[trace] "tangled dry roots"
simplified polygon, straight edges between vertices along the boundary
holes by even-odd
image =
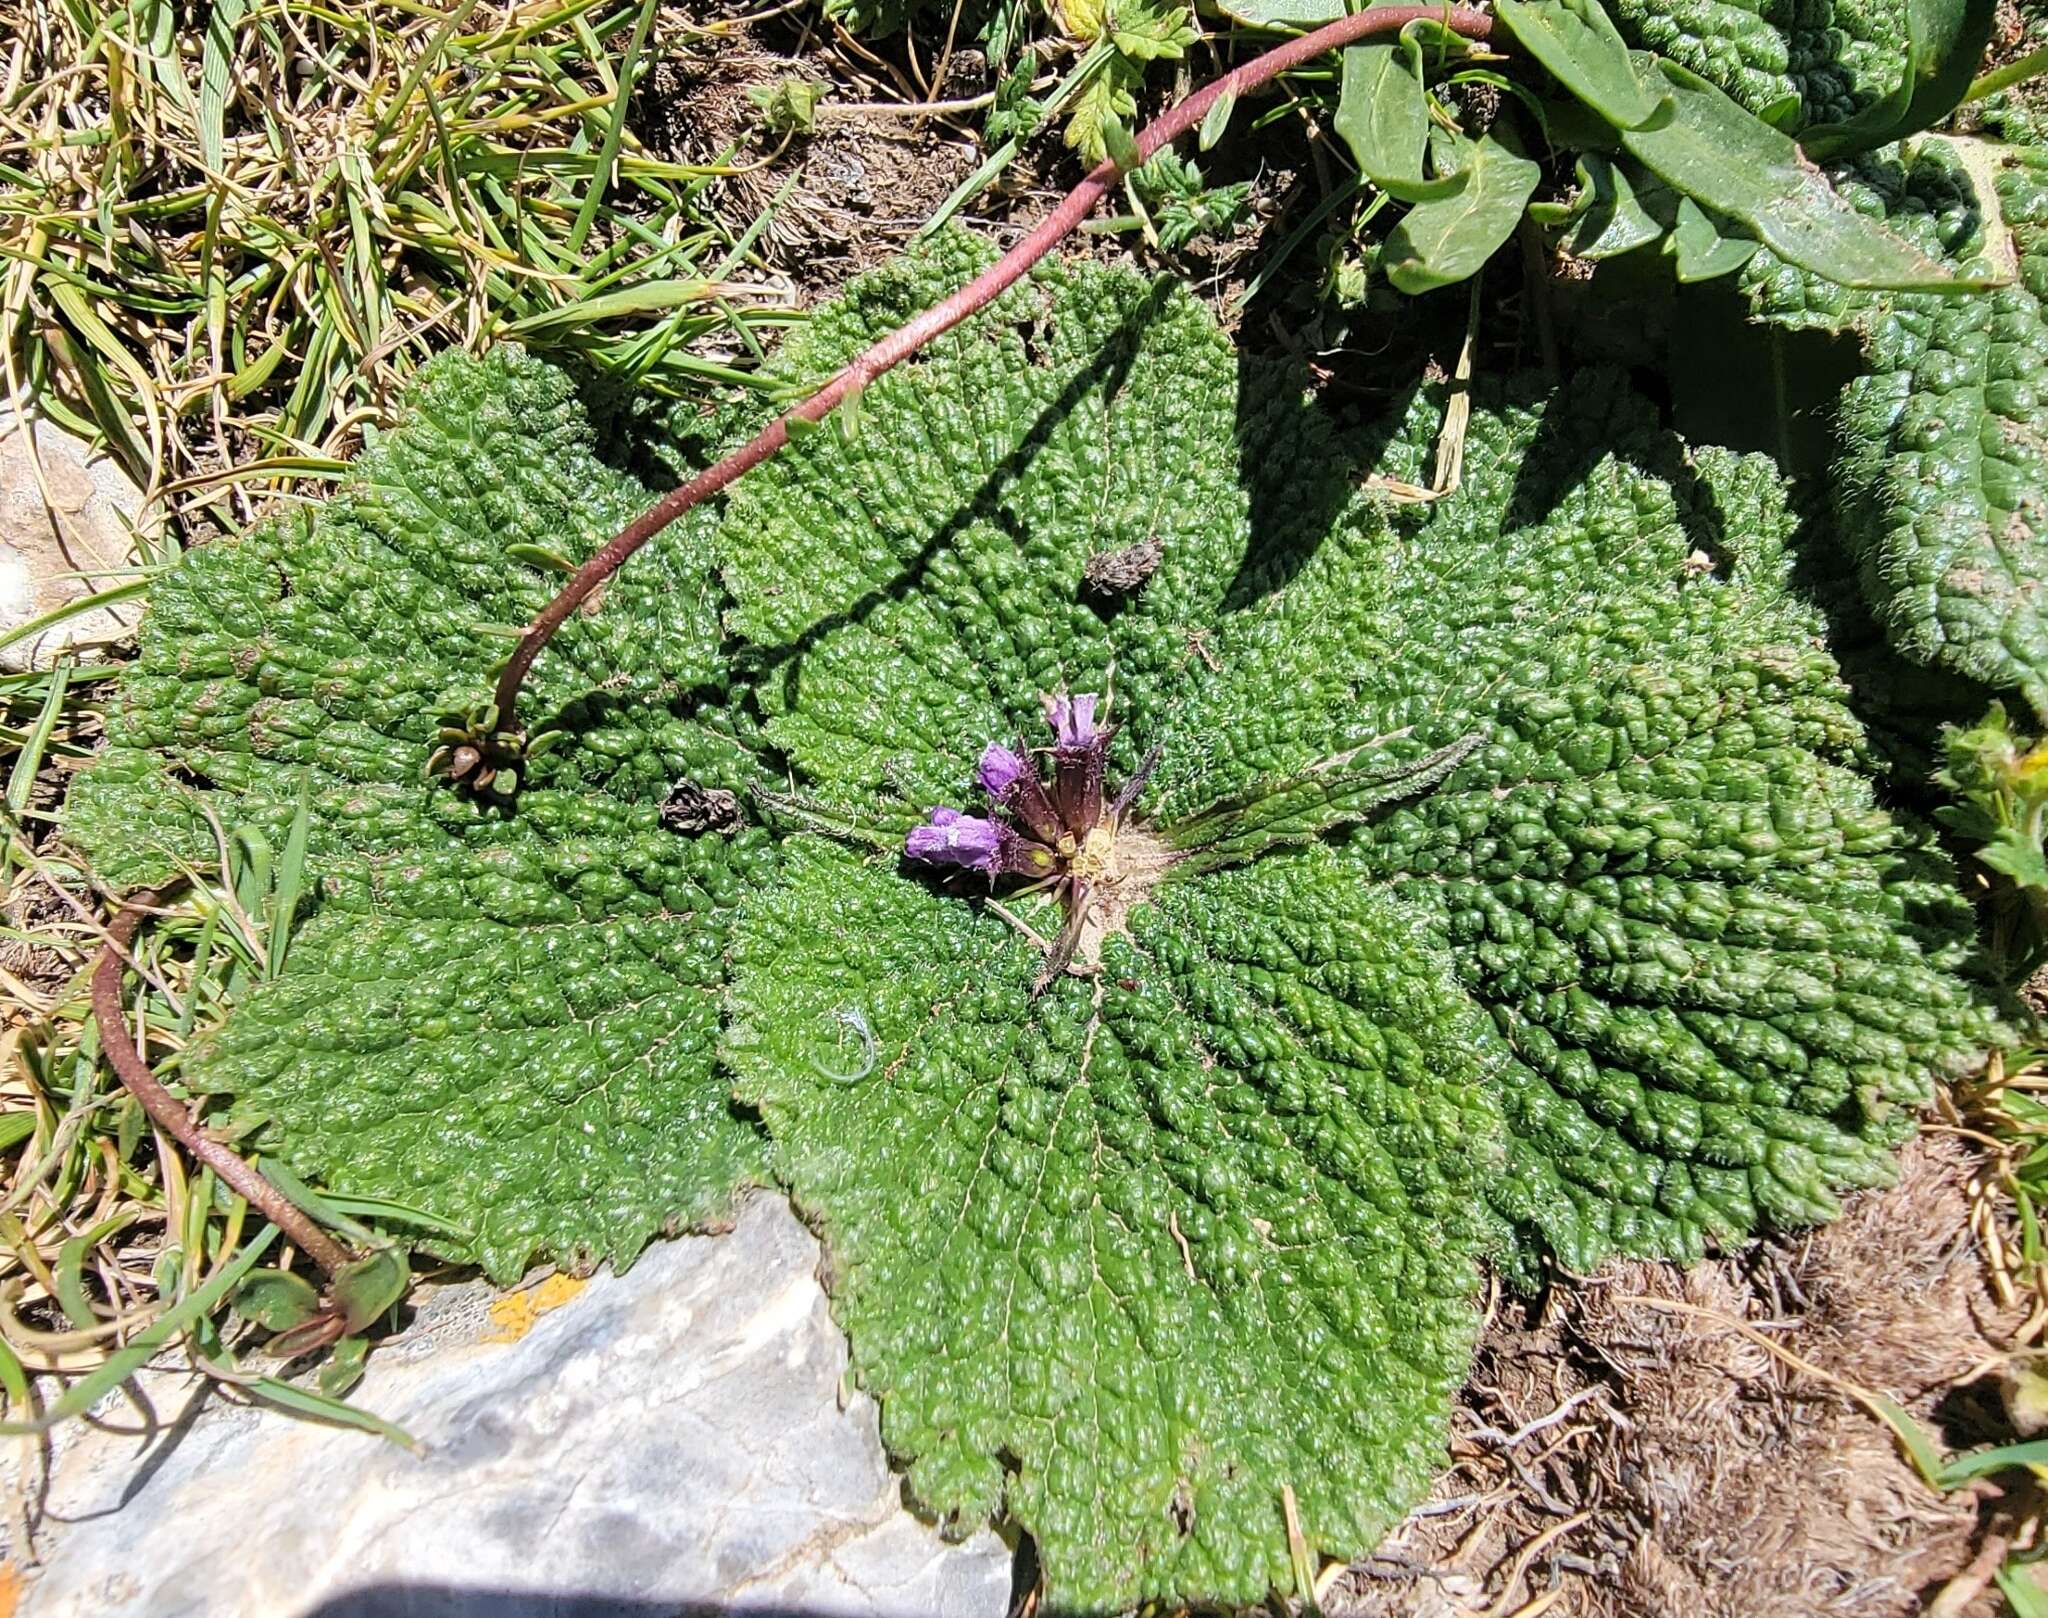
[[[1427,1504],[1367,1563],[1328,1591],[1326,1611],[1363,1618],[1502,1618],[1561,1586],[1553,1613],[1610,1618],[1909,1618],[1948,1588],[1944,1618],[1989,1618],[2003,1609],[1980,1550],[2036,1504],[1981,1488],[1940,1498],[1919,1481],[1885,1427],[1855,1403],[1716,1319],[1631,1300],[1674,1300],[1756,1328],[1789,1351],[1865,1388],[1890,1393],[1949,1448],[2008,1440],[1991,1380],[1960,1384],[2010,1340],[2023,1312],[1999,1307],[1968,1229],[1972,1154],[1949,1137],[1925,1137],[1904,1153],[1898,1187],[1857,1198],[1837,1225],[1693,1269],[1623,1263],[1528,1307],[1501,1306],[1457,1418],[1456,1464]]]

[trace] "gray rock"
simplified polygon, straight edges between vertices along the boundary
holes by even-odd
[[[32,442],[18,419],[0,416],[0,634],[87,594],[119,583],[134,563],[134,529],[142,494],[117,463],[48,421],[35,422]],[[57,652],[68,646],[115,639],[127,633],[140,613],[139,601],[83,612],[0,650],[0,670],[15,671],[48,666]]]
[[[408,1331],[376,1353],[352,1401],[406,1428],[423,1446],[419,1457],[376,1439],[228,1404],[190,1382],[165,1384],[158,1432],[146,1438],[86,1430],[55,1459],[41,1545],[46,1564],[21,1609],[32,1618],[645,1618],[716,1612],[891,1618],[1000,1618],[1010,1591],[1011,1553],[985,1528],[957,1546],[908,1513],[880,1445],[876,1406],[862,1394],[840,1402],[847,1353],[816,1276],[820,1250],[781,1198],[752,1199],[731,1234],[658,1243],[623,1277],[602,1274],[511,1342],[493,1341],[493,1294],[478,1285],[447,1289],[423,1305]]]

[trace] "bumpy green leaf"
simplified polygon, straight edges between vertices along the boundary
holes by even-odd
[[[71,829],[128,881],[212,858],[212,820],[281,837],[306,801],[311,908],[282,969],[180,1058],[186,1083],[225,1091],[299,1174],[459,1222],[494,1275],[535,1254],[628,1256],[662,1223],[712,1216],[765,1155],[728,1093],[773,1134],[772,1165],[825,1235],[833,1302],[916,1496],[962,1526],[1003,1511],[1038,1539],[1053,1610],[1249,1603],[1294,1586],[1282,1492],[1317,1551],[1360,1553],[1428,1486],[1471,1347],[1479,1259],[1592,1266],[1614,1252],[1689,1256],[1762,1225],[1827,1217],[1841,1188],[1879,1181],[1933,1075],[1965,1065],[1997,1029],[1967,977],[1971,917],[1922,830],[1874,806],[1860,734],[1810,608],[1790,589],[1784,490],[1767,461],[1682,447],[1615,378],[1582,373],[1564,395],[1479,391],[1458,491],[1426,508],[1381,506],[1358,474],[1421,480],[1442,400],[1422,397],[1366,451],[1228,343],[1187,293],[1097,266],[1052,266],[866,389],[859,433],[814,432],[638,558],[542,658],[528,718],[564,732],[507,809],[419,779],[439,708],[477,696],[512,624],[643,495],[602,459],[564,379],[513,352],[432,367],[408,417],[324,510],[191,555],[167,576],[112,721],[114,748],[74,796]],[[1072,969],[1039,982],[1061,902],[900,858],[904,831],[937,805],[965,807],[984,744],[1039,740],[1042,694],[1110,691],[1112,790],[1156,754],[1156,770],[1102,847]],[[987,262],[951,237],[918,262],[862,280],[788,342],[781,378],[822,375]],[[1097,591],[1091,562],[1142,545],[1159,563],[1131,590]]]
[[[1954,110],[1973,79],[1990,41],[1998,8],[1996,0],[1906,0],[1903,10],[1905,49],[1897,83],[1891,94],[1870,103],[1846,121],[1809,128],[1802,137],[1802,146],[1816,158],[1866,151],[1932,127]]]
[[[481,362],[448,355],[424,373],[403,426],[380,440],[328,506],[194,552],[154,586],[139,665],[123,677],[105,754],[71,795],[66,826],[113,881],[152,882],[217,862],[214,826],[255,828],[282,845],[303,787],[311,790],[308,875],[317,900],[278,980],[251,990],[225,1027],[187,1052],[180,1074],[192,1087],[233,1092],[243,1117],[269,1119],[286,1163],[328,1187],[407,1202],[472,1233],[466,1252],[503,1279],[534,1256],[630,1258],[658,1228],[717,1215],[736,1183],[759,1175],[758,1139],[731,1115],[714,1069],[723,907],[773,866],[761,832],[690,838],[663,829],[658,808],[671,782],[743,786],[754,774],[732,716],[711,710],[726,680],[701,521],[612,583],[603,612],[582,617],[551,645],[527,699],[535,729],[564,728],[574,741],[534,761],[516,815],[422,779],[441,711],[476,700],[509,643],[488,626],[522,624],[551,594],[558,575],[519,556],[537,546],[583,557],[648,497],[598,457],[584,413],[563,375],[508,348]]]
[[[1298,399],[1247,374],[1186,295],[1098,269],[1060,268],[1018,289],[961,337],[871,384],[859,441],[817,436],[736,488],[718,545],[766,722],[801,795],[882,840],[940,805],[967,807],[982,746],[1040,737],[1040,692],[1115,689],[1112,782],[1156,746],[1160,760],[1118,849],[1093,960],[1031,997],[1056,905],[921,868],[872,845],[802,837],[738,928],[728,1050],[740,1099],[762,1110],[785,1178],[826,1235],[835,1305],[915,1494],[949,1519],[1005,1510],[1037,1538],[1055,1608],[1250,1601],[1293,1583],[1278,1498],[1291,1487],[1314,1547],[1341,1556],[1369,1547],[1428,1470],[1470,1330],[1469,1264],[1487,1232],[1587,1267],[1616,1251],[1689,1257],[1762,1224],[1827,1217],[1841,1188],[1881,1181],[1932,1075],[1968,1063],[1993,1026],[1964,978],[1971,918],[1925,834],[1874,807],[1846,694],[1819,643],[1819,617],[1789,592],[1784,493],[1767,461],[1683,450],[1612,378],[1579,377],[1567,399],[1479,402],[1458,493],[1421,512],[1359,496],[1351,452]],[[813,374],[956,282],[974,261],[875,277],[793,342],[790,369]],[[1084,582],[1090,557],[1151,539],[1164,556],[1144,588],[1105,604]],[[1414,481],[1432,450],[1441,406],[1418,400],[1373,469]],[[1173,856],[1222,816],[1245,835],[1230,864]]]
[[[1892,644],[1906,656],[2002,690],[2017,689],[2038,714],[2048,714],[2048,443],[2042,429],[2042,394],[2048,375],[2048,156],[2035,148],[1930,141],[1918,194],[1973,202],[1962,252],[1978,255],[1974,265],[2013,274],[2013,283],[1979,298],[1960,300],[1900,297],[1875,302],[1852,312],[1866,340],[1868,374],[1849,385],[1840,418],[1846,447],[1838,494],[1842,530],[1857,559],[1866,596]],[[1982,185],[1972,189],[1957,168],[1978,170]]]
[[[1611,0],[1619,30],[1636,45],[1669,58],[1713,82],[1751,112],[1789,129],[1845,121],[1890,94],[1899,83],[1906,52],[1906,0]]]
[[[1055,1610],[1115,1612],[1144,1599],[1252,1601],[1291,1583],[1278,1489],[1292,1483],[1310,1541],[1331,1550],[1368,1546],[1414,1500],[1439,1460],[1448,1399],[1462,1379],[1473,1331],[1470,1202],[1495,1166],[1479,1058],[1487,1031],[1456,999],[1439,944],[1318,849],[1167,894],[1104,952],[1099,982],[1068,979],[1030,1001],[1037,952],[991,913],[820,843],[793,851],[788,883],[758,908],[739,948],[735,1047],[744,1092],[771,1121],[781,1167],[828,1234],[837,1316],[852,1334],[857,1372],[883,1400],[885,1440],[910,1461],[910,1485],[933,1511],[969,1523],[1005,1507],[1037,1537]],[[837,1017],[860,1010],[879,1046],[875,1075],[856,1085],[835,1078]]]

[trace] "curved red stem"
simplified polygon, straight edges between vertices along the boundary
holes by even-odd
[[[846,398],[994,300],[1082,222],[1121,174],[1114,162],[1099,164],[1039,226],[972,282],[879,340],[809,397],[740,448],[656,502],[579,567],[555,598],[528,624],[496,687],[496,729],[515,732],[517,698],[533,662],[562,623],[641,546],[686,512],[780,452],[788,441],[791,418],[816,424]],[[1359,12],[1276,46],[1189,95],[1137,134],[1136,145],[1143,160],[1199,124],[1219,98],[1245,93],[1323,52],[1424,19],[1436,20],[1467,38],[1485,39],[1493,28],[1491,15],[1468,7],[1386,5]]]
[[[353,1256],[248,1163],[203,1131],[186,1107],[157,1079],[139,1052],[125,1017],[121,992],[122,972],[141,920],[161,902],[156,891],[132,894],[110,927],[91,979],[91,1000],[102,1046],[122,1083],[137,1099],[148,1116],[198,1161],[212,1168],[221,1180],[263,1214],[331,1278],[351,1262]]]

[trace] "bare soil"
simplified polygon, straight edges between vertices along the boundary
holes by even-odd
[[[1883,1422],[1839,1390],[1763,1346],[1767,1342],[1844,1382],[1893,1397],[1946,1449],[2011,1439],[1988,1367],[2022,1323],[2022,1310],[2000,1305],[1969,1227],[1974,1153],[1952,1137],[1930,1134],[1906,1149],[1895,1189],[1858,1196],[1835,1226],[1685,1270],[1631,1263],[1555,1287],[1533,1305],[1499,1304],[1456,1419],[1455,1464],[1433,1496],[1368,1562],[1342,1576],[1326,1595],[1325,1611],[1340,1618],[1497,1618],[1545,1612],[1564,1618],[1986,1618],[2004,1610],[1989,1573],[2042,1502],[1984,1486],[1942,1497],[1922,1483]]]
[[[735,171],[719,180],[714,204],[736,237],[765,212],[769,217],[755,245],[769,263],[789,273],[806,302],[830,294],[851,275],[891,259],[980,161],[979,149],[954,124],[881,112],[850,115],[828,106],[810,133],[779,134],[766,130],[756,93],[767,95],[793,77],[819,86],[828,102],[880,107],[888,103],[862,101],[860,89],[828,76],[805,57],[780,53],[743,28],[712,39],[683,34],[654,61],[635,124],[659,155],[684,164],[724,164]],[[958,58],[945,87],[947,98],[970,97],[983,89],[981,57],[970,52]]]

